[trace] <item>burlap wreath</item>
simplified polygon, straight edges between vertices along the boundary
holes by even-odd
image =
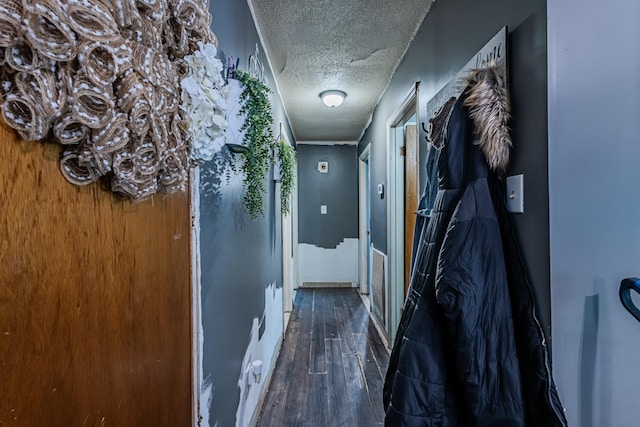
[[[0,21],[1,113],[5,121],[26,140],[41,140],[51,134],[64,148],[60,166],[63,176],[74,185],[86,185],[106,176],[110,178],[112,190],[122,193],[134,200],[141,200],[160,191],[168,193],[185,189],[189,163],[189,146],[185,142],[179,112],[181,72],[185,69],[180,59],[197,48],[198,41],[217,44],[210,27],[211,17],[203,0],[22,0],[0,0]]]

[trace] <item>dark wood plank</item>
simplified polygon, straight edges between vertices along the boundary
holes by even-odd
[[[370,341],[370,343],[373,353],[377,360],[381,368],[387,368],[389,361],[389,353],[388,351],[380,339],[377,331],[372,321],[370,321],[367,330]]]
[[[362,360],[357,352],[352,354],[343,354],[343,360],[347,389],[347,399],[348,403],[345,409],[351,413],[355,421],[354,426],[360,426],[364,427],[374,425],[376,422],[368,394],[363,371]]]
[[[343,296],[343,292],[341,292],[341,289],[327,289],[327,292],[325,294],[325,302],[324,306],[325,310],[325,338],[340,338],[338,328],[339,322],[336,316],[336,311],[335,309],[336,301],[339,301]]]
[[[346,312],[346,317],[348,320],[348,326],[352,332],[365,332],[367,329],[367,323],[369,320],[369,315],[360,297],[354,288],[343,300],[343,302]]]
[[[334,339],[339,338],[338,326],[338,322],[335,309],[334,309],[336,298],[338,298],[338,294],[336,292],[332,292],[332,290],[328,290],[325,294],[325,296],[323,308],[325,312],[325,338]]]
[[[327,423],[327,417],[329,412],[327,394],[328,396],[328,375],[326,374],[310,374],[310,379],[309,383],[311,388],[307,394],[306,404],[301,413],[300,419],[302,420],[304,426],[316,426],[321,427],[331,425]]]
[[[382,407],[382,383],[388,361],[388,353],[382,344],[355,289],[305,289],[298,291],[290,321],[258,424],[262,427],[282,426],[289,427],[361,426],[365,427],[382,425],[384,418]],[[326,373],[312,373],[321,367],[323,362]],[[324,357],[318,357],[317,352],[324,347]]]
[[[349,308],[344,298],[339,298],[335,300],[334,305],[335,313],[338,324],[338,334],[342,347],[342,351],[345,353],[355,353],[355,343],[353,339],[353,329],[350,322],[349,315]]]
[[[307,397],[307,393],[312,393],[309,371],[309,362],[310,334],[312,322],[312,314],[313,290],[304,290],[297,292],[296,299],[298,303],[297,307],[299,326],[300,330],[294,343],[295,347],[293,363],[285,368],[291,370],[293,376],[290,382],[284,386],[289,388],[288,395],[285,405],[283,420],[283,425],[295,425],[298,423],[303,422],[306,418],[302,410],[306,405]]]
[[[296,293],[296,299],[294,302],[295,310],[297,314],[298,318],[301,323],[301,328],[309,333],[311,331],[311,327],[313,304],[313,289],[299,289]]]
[[[311,386],[311,379],[307,369],[301,369],[300,357],[296,360],[289,368],[294,372],[294,376],[290,382],[286,384],[289,389],[284,409],[283,421],[283,425],[295,425],[304,421],[307,416],[303,413],[308,398],[308,394],[315,393]]]
[[[296,345],[299,336],[300,324],[297,310],[293,310],[287,328],[282,346],[263,405],[261,415],[257,425],[267,427],[283,424],[284,413],[288,396],[289,386],[294,379],[294,371],[288,368],[294,364]]]
[[[328,385],[327,389],[328,393],[328,426],[354,426],[356,421],[353,413],[350,409],[344,368],[341,341],[340,339],[327,339],[327,373]]]
[[[386,373],[386,368],[380,366],[377,359],[373,353],[370,343],[369,338],[366,334],[356,333],[354,335],[358,356],[362,358],[364,378],[366,390],[373,414],[374,421],[382,423],[384,420],[384,413],[382,395],[383,391],[384,377]]]
[[[326,373],[325,337],[325,313],[326,311],[324,306],[325,300],[325,293],[323,292],[313,291],[313,298],[312,321],[310,352],[309,369],[309,373]]]

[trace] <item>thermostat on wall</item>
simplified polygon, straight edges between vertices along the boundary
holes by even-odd
[[[318,171],[322,173],[328,173],[328,162],[326,161],[321,161],[319,162],[318,163]]]

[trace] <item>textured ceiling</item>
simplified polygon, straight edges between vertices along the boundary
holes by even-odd
[[[249,0],[268,56],[297,142],[326,141],[355,142],[359,140],[369,123],[374,109],[413,37],[430,8],[432,0]],[[323,105],[318,94],[327,89],[338,89],[347,93],[344,105],[333,109]]]

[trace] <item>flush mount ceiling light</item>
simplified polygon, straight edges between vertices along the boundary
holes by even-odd
[[[320,97],[325,105],[329,107],[337,107],[341,105],[346,97],[346,93],[342,91],[338,90],[328,90],[320,93]]]

